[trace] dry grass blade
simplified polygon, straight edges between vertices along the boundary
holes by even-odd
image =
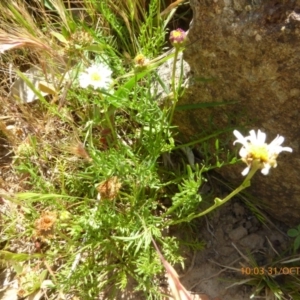
[[[37,51],[41,50],[45,51],[53,56],[56,56],[57,49],[53,49],[52,39],[38,26],[39,22],[43,21],[44,25],[51,29],[52,27],[51,22],[40,7],[40,2],[38,1],[32,2],[36,7],[31,7],[19,1],[13,1],[12,4],[9,0],[8,3],[0,3],[0,53],[13,48],[28,47]],[[37,20],[33,12],[33,10],[40,19],[41,20]]]
[[[242,253],[237,247],[234,243],[231,243],[232,245],[237,251],[245,260],[245,262],[246,260],[249,264],[250,262],[249,258]]]
[[[152,241],[161,260],[166,270],[168,276],[168,280],[170,287],[171,290],[175,300],[192,300],[192,296],[189,293],[184,287],[178,279],[179,277],[177,273],[173,267],[165,260],[158,247],[154,240],[152,238]]]
[[[298,255],[294,258],[286,258],[279,263],[284,264],[295,262],[300,260],[300,258]]]
[[[59,18],[60,20],[68,30],[70,33],[71,29],[69,25],[71,20],[72,23],[72,16],[65,7],[64,2],[60,0],[50,0],[50,2],[53,6],[58,14],[59,14]],[[70,3],[67,5],[70,6]]]
[[[14,48],[27,47],[32,47],[35,49],[40,49],[45,50],[49,52],[53,51],[52,50],[48,45],[44,43],[40,40],[32,36],[30,36],[25,32],[20,30],[20,31],[15,30],[15,33],[13,34],[0,30],[0,53],[5,53],[3,52]]]
[[[280,254],[276,251],[271,242],[267,236],[265,236],[268,243],[271,248],[278,257],[279,255]]]
[[[160,13],[160,16],[163,16],[169,13],[183,2],[185,0],[178,0],[172,3],[165,9]]]

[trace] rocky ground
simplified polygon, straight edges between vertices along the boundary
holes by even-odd
[[[260,221],[257,218],[241,200],[233,200],[222,207],[207,217],[205,221],[199,228],[199,239],[206,242],[205,250],[194,253],[190,253],[186,262],[186,268],[187,272],[181,277],[181,281],[187,289],[201,295],[203,300],[218,300],[238,300],[249,299],[255,290],[256,286],[252,287],[244,283],[251,281],[258,284],[258,279],[262,277],[261,275],[248,274],[252,273],[268,272],[268,268],[283,267],[276,264],[279,254],[283,253],[290,243],[286,234],[287,228],[267,217],[264,224]],[[262,291],[260,299],[265,299],[265,291]]]

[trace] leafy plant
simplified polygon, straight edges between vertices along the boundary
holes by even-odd
[[[299,225],[295,228],[289,229],[287,233],[289,237],[294,238],[293,246],[293,250],[295,254],[296,252],[300,247],[300,225]]]

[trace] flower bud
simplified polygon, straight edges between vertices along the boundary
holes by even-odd
[[[171,31],[169,39],[170,39],[171,44],[175,47],[180,47],[184,46],[184,45],[186,41],[186,32],[180,28],[177,29],[172,31]]]

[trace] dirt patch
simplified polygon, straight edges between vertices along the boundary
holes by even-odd
[[[186,273],[181,276],[181,281],[188,290],[198,295],[202,293],[208,296],[208,299],[233,300],[238,300],[249,299],[255,290],[249,285],[237,284],[254,277],[248,273],[259,273],[263,267],[266,272],[267,268],[273,266],[272,263],[276,260],[277,254],[283,253],[289,243],[286,233],[287,229],[284,225],[268,220],[263,225],[244,203],[238,200],[232,200],[206,218],[199,230],[199,239],[206,241],[206,248],[202,251],[191,253],[189,257],[186,261]]]

